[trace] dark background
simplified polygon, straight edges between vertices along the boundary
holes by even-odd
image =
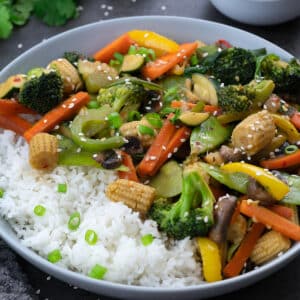
[[[141,15],[172,15],[199,18],[225,23],[251,32],[270,40],[291,53],[296,57],[300,57],[300,19],[276,26],[260,27],[245,25],[233,21],[223,16],[206,0],[186,0],[182,1],[168,0],[134,0],[103,0],[97,1],[87,0],[78,2],[82,9],[79,18],[71,21],[62,27],[49,27],[32,18],[26,26],[15,29],[12,36],[7,40],[0,40],[0,70],[24,51],[43,40],[63,31],[89,23],[112,18]],[[6,245],[0,244],[0,250],[8,251],[6,255],[18,263],[0,272],[0,284],[5,285],[5,276],[15,276],[21,267],[23,274],[15,279],[24,281],[25,288],[19,296],[14,296],[12,291],[8,291],[5,297],[1,295],[1,300],[12,299],[28,299],[32,298],[47,299],[95,299],[110,300],[106,297],[94,295],[61,282],[36,269],[20,257],[16,257],[6,249]],[[245,300],[276,299],[295,300],[300,299],[300,256],[286,267],[264,280],[252,286],[224,296],[213,298],[213,300]],[[106,6],[112,6],[113,10],[108,10]],[[106,8],[100,8],[105,3]],[[0,265],[2,259],[0,254]]]

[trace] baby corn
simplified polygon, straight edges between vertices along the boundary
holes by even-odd
[[[106,195],[111,201],[116,202],[122,202],[134,210],[140,212],[143,216],[147,213],[151,206],[154,200],[155,196],[155,189],[149,186],[143,184],[128,180],[124,179],[119,179],[109,184],[106,190]]]
[[[291,241],[287,238],[285,237],[281,234],[273,230],[271,230],[262,236],[257,242],[253,250],[250,258],[256,265],[260,265],[265,263],[269,261],[274,258],[281,253],[284,252],[289,249],[291,245]]]
[[[32,168],[40,170],[45,170],[49,171],[53,169],[57,166],[58,158],[58,141],[56,137],[47,133],[38,133],[30,140],[29,147],[29,161],[32,167]]]

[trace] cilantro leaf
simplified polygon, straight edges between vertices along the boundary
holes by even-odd
[[[53,26],[59,26],[65,24],[68,20],[77,16],[76,4],[74,0],[63,0],[65,1],[57,0],[34,0],[34,11],[35,15],[48,25]]]
[[[33,9],[33,0],[17,0],[13,5],[11,8],[10,15],[10,19],[13,24],[20,25],[24,25],[28,20],[30,16]]]
[[[1,1],[0,6],[0,38],[4,39],[7,38],[8,38],[12,31],[13,27],[12,23],[10,21],[10,15],[9,8],[5,5],[2,3],[5,1]]]

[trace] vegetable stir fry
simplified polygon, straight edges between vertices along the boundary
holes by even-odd
[[[118,179],[107,186],[106,195],[111,201],[122,202],[135,211],[139,212],[142,219],[153,219],[160,229],[170,240],[194,239],[203,268],[203,275],[207,283],[233,277],[266,263],[290,248],[294,241],[300,241],[297,206],[300,202],[300,115],[298,111],[300,102],[300,65],[298,60],[283,61],[280,57],[263,49],[250,50],[236,47],[223,39],[208,45],[201,41],[180,44],[155,32],[134,30],[122,35],[90,57],[75,51],[66,53],[46,66],[29,70],[27,74],[16,74],[0,84],[0,128],[11,130],[24,137],[29,144],[29,161],[32,168],[49,172],[58,166],[80,166],[111,170],[117,173]],[[77,212],[69,219],[69,229],[76,230],[80,224],[80,216]],[[89,231],[84,238],[92,245],[97,239],[95,232]],[[34,115],[38,121],[32,123],[25,115]],[[35,213],[42,218],[44,212],[40,206]],[[153,236],[146,238],[143,243],[152,243]]]

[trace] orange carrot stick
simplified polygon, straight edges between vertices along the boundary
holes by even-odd
[[[294,214],[294,210],[289,207],[282,205],[273,205],[268,207],[268,209],[269,209],[273,212],[287,219],[291,220]]]
[[[263,232],[265,228],[264,224],[258,223],[254,223],[251,229],[246,235],[242,242],[241,242],[240,246],[232,258],[224,268],[223,271],[224,276],[228,278],[234,277],[239,275],[244,266],[245,263],[250,256],[252,252],[257,241]]]
[[[281,156],[271,159],[261,161],[260,164],[263,167],[269,169],[280,169],[285,168],[296,165],[300,164],[300,150],[299,150],[295,152],[294,153]]]
[[[143,159],[138,166],[137,170],[140,176],[144,177],[147,176],[152,176],[154,170],[157,163],[157,161],[159,157],[163,151],[166,152],[167,146],[176,129],[175,125],[170,121],[166,120],[163,125],[151,146],[150,147],[147,152]]]
[[[107,63],[113,58],[114,53],[118,52],[119,53],[123,54],[127,53],[129,48],[133,43],[133,41],[132,41],[127,33],[125,33],[117,38],[109,44],[95,53],[93,57],[96,60]]]
[[[85,92],[79,92],[72,96],[47,113],[37,122],[29,129],[24,133],[24,138],[29,142],[34,135],[41,132],[48,132],[54,129],[54,127],[62,122],[71,118],[86,104],[89,102],[90,98],[89,94]]]
[[[299,226],[292,222],[266,208],[252,203],[244,199],[241,203],[240,209],[241,213],[248,216],[269,227],[279,232],[287,237],[300,242],[300,226]]]
[[[4,115],[11,114],[21,114],[19,113],[26,114],[36,114],[36,112],[24,106],[20,103],[14,100],[4,99],[0,99],[0,114],[6,114]]]
[[[179,49],[180,50],[175,53],[170,53],[160,57],[154,61],[152,62],[147,63],[142,69],[142,74],[145,78],[153,80],[159,77],[167,72],[175,66],[183,62],[189,57],[193,54],[197,47],[198,46],[196,42],[193,43],[188,43],[180,45]]]
[[[0,128],[5,129],[11,130],[20,135],[22,135],[28,130],[32,127],[32,124],[26,120],[17,115],[14,114],[10,115],[4,115],[0,114]]]
[[[137,182],[139,182],[139,180],[137,176],[135,167],[132,160],[131,156],[125,152],[122,151],[121,153],[122,157],[122,163],[129,169],[127,172],[123,171],[118,171],[118,177],[121,179],[125,179]]]
[[[300,128],[300,114],[299,112],[295,112],[290,118],[291,123],[299,130]]]
[[[204,107],[204,111],[207,112],[212,113],[217,113],[215,112],[220,113],[221,113],[221,108],[217,106],[213,105],[205,105]]]
[[[173,155],[173,153],[177,152],[180,146],[187,140],[191,133],[191,129],[185,126],[182,126],[177,130],[167,145],[166,149],[165,151],[161,151],[161,153],[157,161],[153,170],[150,175],[153,176],[168,159],[169,158]]]
[[[171,107],[174,108],[181,108],[186,106],[187,108],[191,109],[195,107],[196,105],[195,103],[184,101],[177,100],[173,100],[171,103]]]

